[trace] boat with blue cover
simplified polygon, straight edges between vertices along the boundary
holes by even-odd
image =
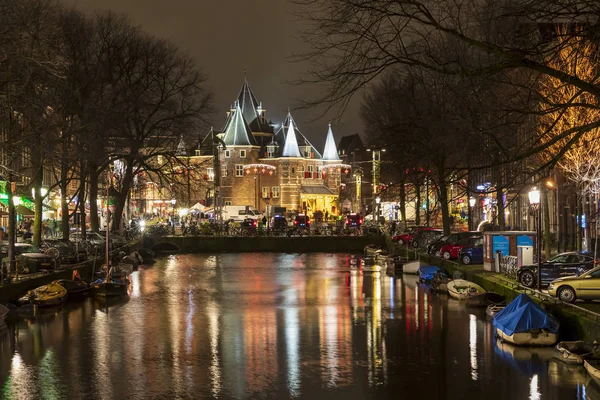
[[[444,270],[439,267],[435,266],[421,266],[418,271],[419,278],[420,282],[422,282],[426,283],[431,282],[436,274],[442,274],[446,276],[448,276],[447,275]]]
[[[558,338],[559,324],[555,318],[536,303],[527,295],[521,294],[496,315],[493,322],[496,333],[501,339],[516,345],[529,346],[550,346],[555,344]]]

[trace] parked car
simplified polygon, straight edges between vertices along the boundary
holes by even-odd
[[[548,285],[548,291],[549,295],[554,296],[565,302],[573,303],[578,298],[588,301],[600,299],[600,267],[597,267],[578,276],[573,276],[560,278],[553,281]]]
[[[583,252],[565,252],[557,255],[551,259],[541,263],[541,286],[545,286],[556,279],[568,276],[578,276],[594,268],[594,259],[589,253]],[[517,273],[518,282],[525,286],[531,288],[537,286],[537,265],[525,265],[520,267]]]
[[[431,229],[429,230],[423,230],[418,232],[412,237],[411,244],[414,248],[419,248],[426,249],[433,242],[439,239],[443,235],[443,231],[439,229]]]
[[[479,237],[473,239],[471,243],[461,248],[459,252],[458,259],[464,264],[483,264],[483,237]]]
[[[19,273],[34,273],[40,271],[46,270],[46,271],[55,269],[57,267],[57,263],[53,257],[45,253],[37,247],[31,244],[23,243],[15,243],[16,256]],[[0,246],[0,256],[3,260],[8,258],[8,242],[3,242]]]
[[[272,219],[271,224],[271,229],[275,231],[279,231],[286,230],[288,225],[287,220],[284,216],[279,215],[275,215]]]
[[[479,239],[479,237],[466,237],[468,238],[463,238],[456,242],[449,243],[444,246],[440,249],[440,256],[447,260],[452,259],[459,259],[459,253],[461,249],[468,246],[472,246],[475,240]]]
[[[471,231],[469,232],[462,232],[452,233],[448,235],[443,236],[439,239],[430,244],[427,249],[427,253],[434,255],[441,256],[440,249],[447,244],[456,243],[465,238],[476,237],[482,237],[483,233],[475,231]]]
[[[363,222],[363,219],[360,214],[352,213],[347,215],[346,220],[346,228],[360,228]]]
[[[404,244],[412,244],[413,238],[418,232],[432,230],[440,230],[435,228],[424,226],[413,226],[408,228],[408,230],[398,235],[393,236],[392,239],[393,242],[401,242]]]
[[[310,219],[308,215],[303,214],[299,214],[295,217],[294,222],[294,226],[300,228],[307,228],[307,230],[310,226]]]

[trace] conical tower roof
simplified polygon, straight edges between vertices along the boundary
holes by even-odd
[[[187,155],[187,151],[184,139],[183,140],[183,135],[181,135],[180,138],[179,142],[177,146],[176,153],[177,156],[183,156]]]
[[[242,111],[238,102],[236,102],[224,131],[223,140],[227,146],[250,146],[248,145],[256,146],[258,145],[243,115]]]
[[[287,117],[279,129],[275,134],[274,141],[278,143],[282,146],[287,141],[287,137],[290,131],[290,127],[292,128],[291,132],[295,133],[295,141],[299,147],[310,147],[315,159],[321,159],[321,154],[312,144],[302,133],[299,129],[289,110],[287,116]]]
[[[295,135],[293,124],[289,124],[284,144],[282,153],[282,157],[301,157],[301,155],[298,144],[296,134]]]
[[[331,126],[331,123],[329,123],[328,131],[324,149],[322,159],[326,161],[340,161],[338,154],[336,145]]]
[[[252,132],[273,132],[271,126],[261,120],[259,110],[262,110],[262,104],[257,99],[249,85],[245,75],[243,84],[238,97],[238,103],[247,122]]]

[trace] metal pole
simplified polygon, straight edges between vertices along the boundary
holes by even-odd
[[[538,239],[537,254],[538,261],[537,276],[537,287],[538,291],[541,291],[541,275],[542,277],[541,270],[542,262],[541,258],[542,250],[541,252],[542,244],[542,239],[541,208],[541,198],[540,200],[540,204],[537,205],[537,235]],[[540,198],[542,194],[540,191]]]

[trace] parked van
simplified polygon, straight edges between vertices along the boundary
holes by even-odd
[[[258,211],[251,206],[223,206],[222,210],[223,214],[223,220],[232,220],[238,222],[242,222],[244,219],[249,218],[259,220],[263,218],[263,214]]]

